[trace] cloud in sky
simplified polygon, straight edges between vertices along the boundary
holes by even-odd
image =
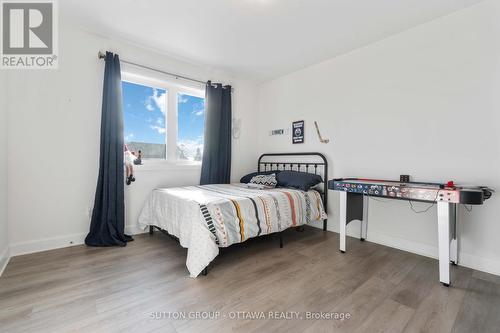
[[[179,140],[177,144],[178,148],[184,152],[184,154],[188,159],[189,160],[193,160],[196,155],[197,151],[198,147],[199,148],[201,153],[203,153],[203,141],[204,141],[202,137],[200,137],[195,140],[183,139],[185,140]]]
[[[134,134],[133,133],[129,133],[129,134],[125,136],[125,141],[128,142],[134,138]]]
[[[186,95],[182,94],[178,94],[178,103],[180,104],[187,103],[189,99],[188,98]]]
[[[194,110],[193,113],[195,116],[202,116],[204,115],[204,111],[206,110],[203,109],[201,110]]]
[[[160,92],[157,88],[153,88],[153,94],[146,99],[145,105],[146,109],[150,111],[154,111],[155,109],[154,105],[155,106],[160,109],[160,110],[164,115],[166,112],[166,91],[162,90]]]
[[[166,128],[161,126],[155,126],[151,125],[150,127],[152,130],[156,130],[159,134],[163,134],[166,133]]]
[[[162,113],[165,114],[166,112],[166,93],[164,90],[161,94],[157,89],[153,89],[153,95],[152,97],[155,103]]]

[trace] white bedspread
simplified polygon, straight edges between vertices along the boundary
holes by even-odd
[[[144,229],[151,225],[159,227],[178,237],[181,245],[188,249],[188,254],[186,264],[191,276],[196,277],[219,254],[219,247],[226,247],[232,244],[242,242],[250,238],[281,231],[288,228],[327,218],[323,206],[321,198],[318,192],[313,190],[306,192],[298,190],[285,188],[268,189],[268,190],[249,188],[244,184],[226,184],[218,185],[194,186],[175,188],[155,189],[150,195],[139,217],[139,223]]]

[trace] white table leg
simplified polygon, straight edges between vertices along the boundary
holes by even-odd
[[[441,202],[441,201],[437,203],[438,221],[438,235],[439,257],[439,271],[440,281],[443,285],[448,286],[450,285],[450,204],[447,202]]]
[[[369,197],[365,195],[364,197],[363,195],[363,215],[361,223],[361,229],[360,240],[363,241],[367,238],[368,215],[369,203]]]
[[[339,193],[340,197],[340,232],[339,230],[340,236],[340,251],[345,254],[346,248],[346,236],[347,214],[347,192],[342,191]]]

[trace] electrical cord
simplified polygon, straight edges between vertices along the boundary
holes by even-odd
[[[435,206],[436,202],[437,199],[441,190],[438,190],[432,204],[422,210],[416,210],[416,209],[413,205],[413,203],[414,201],[410,199],[408,201],[410,208],[414,213],[419,214],[428,212],[431,208]],[[372,199],[372,200],[384,203],[387,203],[391,201],[391,199],[384,200],[380,199],[377,199],[372,196],[368,196],[368,198]]]
[[[414,208],[412,200],[408,200],[408,201],[410,208],[414,213],[419,214],[428,212],[431,208],[435,206],[435,203],[433,203],[426,208],[422,210],[418,211]]]
[[[377,199],[372,196],[367,195],[368,198],[372,200],[384,203],[387,203],[391,201],[391,199],[384,200],[382,199]]]
[[[469,212],[471,212],[473,208],[473,207],[471,204],[469,209],[466,204],[462,204],[462,205],[465,209],[466,210]]]
[[[409,199],[408,202],[411,209],[414,213],[419,214],[428,212],[431,208],[435,206],[436,202],[437,199],[441,190],[438,190],[432,204],[430,205],[426,208],[422,210],[418,211],[414,208],[413,203],[413,201]]]
[[[408,199],[408,201],[410,208],[414,213],[419,214],[428,212],[430,209],[436,205],[436,201],[438,197],[441,190],[440,188],[437,192],[432,204],[429,205],[429,206],[422,210],[416,210],[414,206],[413,205],[414,200]],[[387,203],[391,201],[391,199],[387,199],[385,200],[376,198],[372,196],[368,195],[367,196],[368,198],[375,201],[385,203]],[[469,207],[465,204],[461,204],[467,212],[472,212],[473,208],[473,205],[468,205],[471,207]],[[491,191],[488,191],[485,195],[485,199],[489,199],[491,196]]]

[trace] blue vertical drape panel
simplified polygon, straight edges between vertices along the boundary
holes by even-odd
[[[125,246],[127,241],[132,240],[130,236],[124,234],[125,215],[124,198],[124,145],[123,122],[121,80],[120,63],[118,55],[106,51],[101,123],[100,146],[99,173],[89,234],[85,238],[85,243],[90,246]]]
[[[209,80],[206,85],[205,104],[205,118],[204,141],[204,148],[202,164],[200,184],[223,184],[230,183],[231,159],[232,116],[231,86],[223,86],[220,84],[212,84]]]

